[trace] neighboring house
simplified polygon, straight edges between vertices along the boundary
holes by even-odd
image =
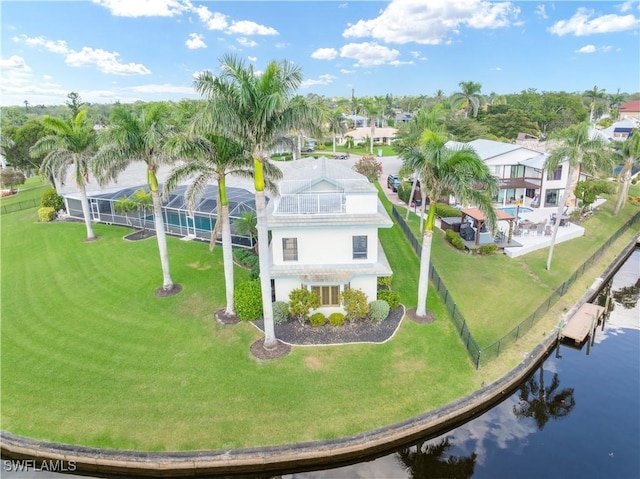
[[[396,128],[386,127],[376,127],[374,130],[374,144],[379,144],[390,145],[395,137],[397,130]],[[347,136],[353,138],[355,144],[363,143],[369,139],[371,134],[371,127],[361,127],[347,132],[343,137],[339,139],[339,144],[344,144]]]
[[[504,205],[514,204],[521,199],[524,206],[537,207],[557,206],[558,202],[562,196],[567,179],[566,175],[568,168],[564,164],[551,173],[544,170],[544,166],[548,154],[517,144],[511,144],[491,140],[477,139],[466,144],[474,149],[489,168],[492,174],[498,178],[500,187],[498,195],[493,200]],[[463,145],[462,143],[450,141],[448,145],[452,147]],[[577,172],[573,184],[578,180]]]
[[[366,126],[368,123],[368,118],[366,117],[361,116],[357,115],[344,115],[344,117],[348,120],[350,125],[353,125],[354,128],[358,128]]]
[[[609,141],[613,140],[622,141],[627,139],[630,135],[632,131],[640,125],[640,121],[636,120],[625,119],[620,121],[616,122],[609,127],[600,131],[603,136]]]
[[[326,314],[343,310],[340,304],[340,293],[348,288],[363,290],[369,302],[377,298],[377,278],[391,275],[392,271],[378,239],[378,228],[391,228],[392,222],[378,198],[377,188],[363,176],[337,161],[323,158],[307,158],[289,164],[279,185],[279,195],[268,203],[268,228],[270,233],[271,275],[276,301],[288,302],[290,291],[302,287],[316,291],[321,299],[320,311]]]
[[[619,106],[619,120],[634,118],[640,118],[640,100],[632,100],[624,103]]]
[[[402,113],[397,113],[394,120],[396,125],[402,123],[406,123],[410,122],[413,117],[413,114],[408,112],[400,112]]]

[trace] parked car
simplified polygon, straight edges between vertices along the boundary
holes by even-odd
[[[397,192],[398,188],[400,184],[400,181],[397,175],[389,175],[387,179],[387,187],[393,191],[393,192]]]
[[[314,149],[310,147],[304,147],[306,148],[302,148],[302,152],[306,153],[310,153],[314,151]]]
[[[345,160],[349,158],[349,154],[347,153],[337,154],[337,159],[341,160]]]

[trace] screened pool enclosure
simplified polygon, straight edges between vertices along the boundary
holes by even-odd
[[[184,195],[188,186],[184,185],[175,189],[163,204],[163,213],[167,234],[206,241],[210,241],[217,218],[217,201],[218,189],[217,185],[208,185],[192,213],[188,209]],[[88,193],[89,202],[92,220],[103,223],[141,228],[154,229],[153,213],[151,205],[147,210],[124,212],[118,211],[116,204],[119,200],[131,198],[138,189],[149,193],[148,185],[131,187],[108,192]],[[248,248],[253,246],[253,240],[249,237],[237,234],[234,223],[245,212],[255,212],[254,194],[247,190],[235,187],[227,187],[227,192],[233,245]],[[83,213],[79,194],[66,194],[65,199],[68,215],[74,218],[83,219]]]

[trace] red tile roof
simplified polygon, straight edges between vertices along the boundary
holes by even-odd
[[[624,103],[620,105],[619,110],[621,112],[640,112],[640,100],[632,100]]]

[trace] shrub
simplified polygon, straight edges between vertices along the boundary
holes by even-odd
[[[288,303],[280,301],[275,301],[272,306],[273,312],[274,323],[279,325],[284,324],[289,321],[289,307]]]
[[[497,250],[497,245],[493,244],[487,244],[480,246],[478,249],[478,253],[481,255],[490,255],[494,254]]]
[[[247,321],[251,321],[262,317],[263,311],[260,282],[256,280],[242,282],[237,285],[234,292],[235,300],[235,308],[237,316],[242,320]]]
[[[317,327],[323,326],[326,322],[326,318],[323,313],[319,312],[312,314],[309,319],[312,326]]]
[[[401,182],[399,186],[397,191],[399,199],[405,204],[409,204],[409,199],[411,194],[412,184],[408,182]]]
[[[353,166],[353,169],[364,176],[372,183],[378,180],[378,179],[382,173],[382,163],[376,160],[373,156],[368,156],[366,155],[361,157],[359,161]]]
[[[387,318],[389,314],[390,308],[389,304],[384,300],[375,300],[370,303],[369,306],[370,309],[368,317],[373,321],[378,322],[378,323],[383,321]]]
[[[289,314],[298,319],[302,323],[306,320],[309,312],[312,309],[318,308],[320,305],[320,299],[317,293],[303,288],[299,288],[291,291],[289,295]]]
[[[381,290],[377,292],[377,300],[382,300],[386,301],[390,308],[390,309],[394,309],[401,305],[400,295],[397,291],[387,290]]]
[[[56,189],[49,189],[42,194],[40,202],[40,207],[49,207],[54,208],[55,212],[66,209],[65,206],[63,197],[57,193]]]
[[[379,287],[383,287],[390,288],[392,283],[393,276],[391,275],[392,276],[378,277],[377,280],[377,286]]]
[[[339,312],[335,312],[335,313],[330,314],[329,319],[328,317],[329,323],[333,326],[341,326],[344,324],[345,318],[344,314],[343,314]]]
[[[57,214],[55,209],[51,207],[42,207],[38,209],[38,217],[40,222],[48,222],[52,221],[56,218]]]
[[[462,250],[466,249],[466,246],[463,240],[459,235],[459,234],[454,231],[450,229],[446,231],[446,240],[456,248],[460,250]]]
[[[349,289],[341,292],[341,298],[343,306],[345,310],[346,319],[353,320],[367,317],[369,310],[369,306],[366,295],[362,290],[356,289]]]
[[[450,206],[443,203],[435,203],[430,206],[435,206],[436,211],[436,215],[441,218],[446,217],[461,217],[462,215],[461,211],[455,208]]]
[[[8,188],[12,193],[15,189],[15,187],[21,185],[25,183],[26,179],[25,175],[21,172],[10,167],[0,169],[0,186],[4,188]]]

